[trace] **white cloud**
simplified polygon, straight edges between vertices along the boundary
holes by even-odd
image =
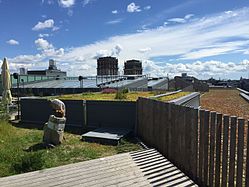
[[[226,63],[219,61],[212,60],[208,61],[197,61],[189,63],[166,63],[163,65],[159,65],[152,61],[147,60],[143,62],[143,64],[144,72],[149,73],[153,76],[165,76],[168,74],[171,78],[177,75],[181,75],[181,73],[187,72],[189,75],[197,77],[201,79],[206,79],[212,77],[217,78],[221,77],[226,78],[231,78],[230,75],[238,75],[235,78],[239,79],[243,74],[243,76],[247,75],[248,70],[249,66],[249,60],[244,60],[238,63],[234,63],[232,62]]]
[[[188,21],[186,20],[188,20],[194,16],[194,14],[188,14],[183,17],[185,18],[174,18],[168,19],[168,22],[185,23]]]
[[[145,48],[142,48],[138,50],[139,52],[144,53],[151,51],[151,48],[149,47]]]
[[[45,37],[49,37],[51,35],[49,34],[45,34],[47,33],[43,34],[40,33],[38,36],[41,38]]]
[[[36,45],[39,50],[44,50],[48,49],[53,48],[53,45],[51,44],[46,40],[42,38],[38,38],[40,39],[35,40],[35,43]]]
[[[195,15],[193,14],[189,14],[185,15],[184,19],[187,20],[185,19],[189,19]]]
[[[146,7],[145,5],[144,10],[150,10],[151,8],[151,6],[149,5],[147,6]]]
[[[116,20],[112,20],[105,23],[107,24],[111,24],[109,25],[117,24],[122,22],[122,19],[114,19]]]
[[[183,23],[184,23],[187,21],[183,18],[172,18],[167,20],[170,22]]]
[[[57,49],[50,43],[46,40],[42,38],[38,38],[40,39],[35,40],[35,43],[37,47],[37,49],[41,51],[43,56],[50,57],[55,56],[59,56],[64,55],[64,49],[62,48]]]
[[[100,57],[111,56],[116,56],[116,57],[120,55],[120,54],[123,49],[123,48],[120,44],[116,44],[113,48],[109,50],[105,49],[98,50],[94,56],[93,55],[93,59],[96,59]]]
[[[72,7],[75,3],[75,0],[58,0],[59,5],[64,8],[68,8]]]
[[[249,54],[249,49],[245,50],[244,49],[244,54]]]
[[[123,49],[123,47],[119,44],[117,44],[112,50],[112,55],[110,56],[119,56],[119,55]]]
[[[56,31],[60,29],[60,27],[54,26],[52,29],[52,31]]]
[[[127,7],[127,12],[131,13],[136,12],[140,12],[141,11],[140,6],[135,5],[135,3],[134,2],[130,3]]]
[[[113,9],[112,14],[118,14],[118,10],[114,10]]]
[[[83,0],[82,5],[83,3],[83,7],[84,7],[90,3],[96,0]]]
[[[169,24],[165,27],[143,31],[137,33],[114,36],[104,40],[87,45],[63,50],[56,49],[53,45],[48,42],[40,41],[39,44],[42,58],[49,57],[45,55],[53,54],[55,59],[59,62],[71,64],[75,69],[70,70],[69,75],[78,75],[83,73],[77,69],[77,65],[87,67],[86,75],[96,75],[96,56],[108,56],[113,54],[113,50],[118,43],[122,48],[118,54],[120,68],[125,60],[135,58],[143,61],[145,72],[161,76],[166,76],[168,72],[171,75],[180,73],[182,71],[188,72],[198,77],[202,77],[216,74],[221,76],[226,70],[231,73],[225,76],[233,76],[233,73],[245,73],[245,67],[249,67],[248,59],[242,62],[224,63],[215,61],[215,55],[228,54],[234,53],[243,54],[248,50],[249,40],[249,7],[232,11],[238,15],[233,17],[233,14],[221,13],[212,15],[199,19],[194,19],[184,24]],[[213,57],[214,61],[204,61],[200,59],[204,57]],[[156,59],[161,56],[166,57],[158,63],[158,60],[151,61],[147,59]]]
[[[9,39],[11,40],[6,41],[7,44],[12,45],[19,45],[19,42],[13,39]]]
[[[48,19],[48,20],[43,21],[45,22],[39,22],[31,29],[35,31],[36,31],[52,28],[53,30],[54,26],[54,20],[52,19]]]
[[[67,16],[73,16],[73,10],[68,10],[67,14],[69,15]]]

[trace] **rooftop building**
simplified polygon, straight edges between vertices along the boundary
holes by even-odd
[[[31,70],[27,71],[27,74],[30,75],[38,75],[59,77],[66,77],[67,75],[68,74],[64,71],[59,70],[56,65],[56,62],[52,59],[49,60],[49,65],[48,69],[42,70]]]
[[[142,62],[138,60],[136,60],[132,59],[134,60],[129,60],[124,63],[124,75],[142,75]]]
[[[118,59],[114,57],[101,57],[97,59],[97,74],[98,76],[107,75],[118,75]]]

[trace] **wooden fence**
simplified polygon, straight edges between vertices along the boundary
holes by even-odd
[[[249,186],[249,133],[248,122],[243,119],[205,110],[201,110],[143,98],[139,98],[137,105],[137,135],[148,145],[154,147],[199,185],[204,186]]]

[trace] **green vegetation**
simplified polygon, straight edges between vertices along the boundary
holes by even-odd
[[[158,94],[158,92],[129,92],[127,93],[125,92],[129,90],[124,90],[124,92],[122,91],[119,91],[115,93],[104,93],[98,92],[94,93],[88,92],[90,93],[74,94],[64,95],[52,97],[48,97],[50,98],[54,98],[63,99],[68,100],[66,99],[73,100],[120,100],[131,101],[135,101],[139,98],[137,97],[148,97],[153,96]],[[116,94],[121,92],[123,94],[121,95],[126,95],[125,98],[121,98]]]
[[[119,153],[137,150],[142,148],[137,143],[132,140],[124,140],[117,146],[102,145],[95,143],[89,143],[80,141],[80,135],[76,135],[65,133],[65,139],[62,145],[56,147],[52,149],[46,149],[42,146],[41,141],[42,141],[43,131],[34,129],[28,129],[18,128],[13,126],[5,121],[0,121],[0,177],[32,171],[47,168],[83,161],[112,155]]]
[[[57,99],[68,100],[114,100],[131,101],[135,101],[139,98],[137,97],[145,97],[145,98],[157,95],[166,93],[166,91],[161,91],[141,92],[129,92],[126,88],[125,90],[121,90],[116,92],[117,93],[107,93],[97,92],[93,93],[91,92],[79,94],[73,94],[57,96],[52,97],[48,97],[48,99],[57,98]],[[191,92],[179,92],[179,93],[171,95],[158,98],[156,99],[162,101],[167,101],[175,99],[186,95],[190,93]]]
[[[157,98],[157,100],[164,101],[168,101],[176,99],[187,95],[191,93],[189,92],[181,92],[174,94],[170,95]]]

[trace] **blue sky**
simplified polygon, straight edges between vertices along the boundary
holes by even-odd
[[[60,69],[67,70],[70,76],[96,75],[96,58],[108,55],[116,56],[119,60],[119,68],[122,75],[123,61],[130,59],[138,59],[143,61],[144,72],[154,76],[178,75],[184,72],[200,78],[233,78],[237,79],[242,76],[247,77],[249,70],[249,0],[228,1],[224,0],[130,0],[42,0],[0,0],[0,21],[1,25],[0,34],[0,59],[8,58],[12,72],[17,71],[21,66],[30,69],[43,69],[47,67],[49,58],[55,58]]]

